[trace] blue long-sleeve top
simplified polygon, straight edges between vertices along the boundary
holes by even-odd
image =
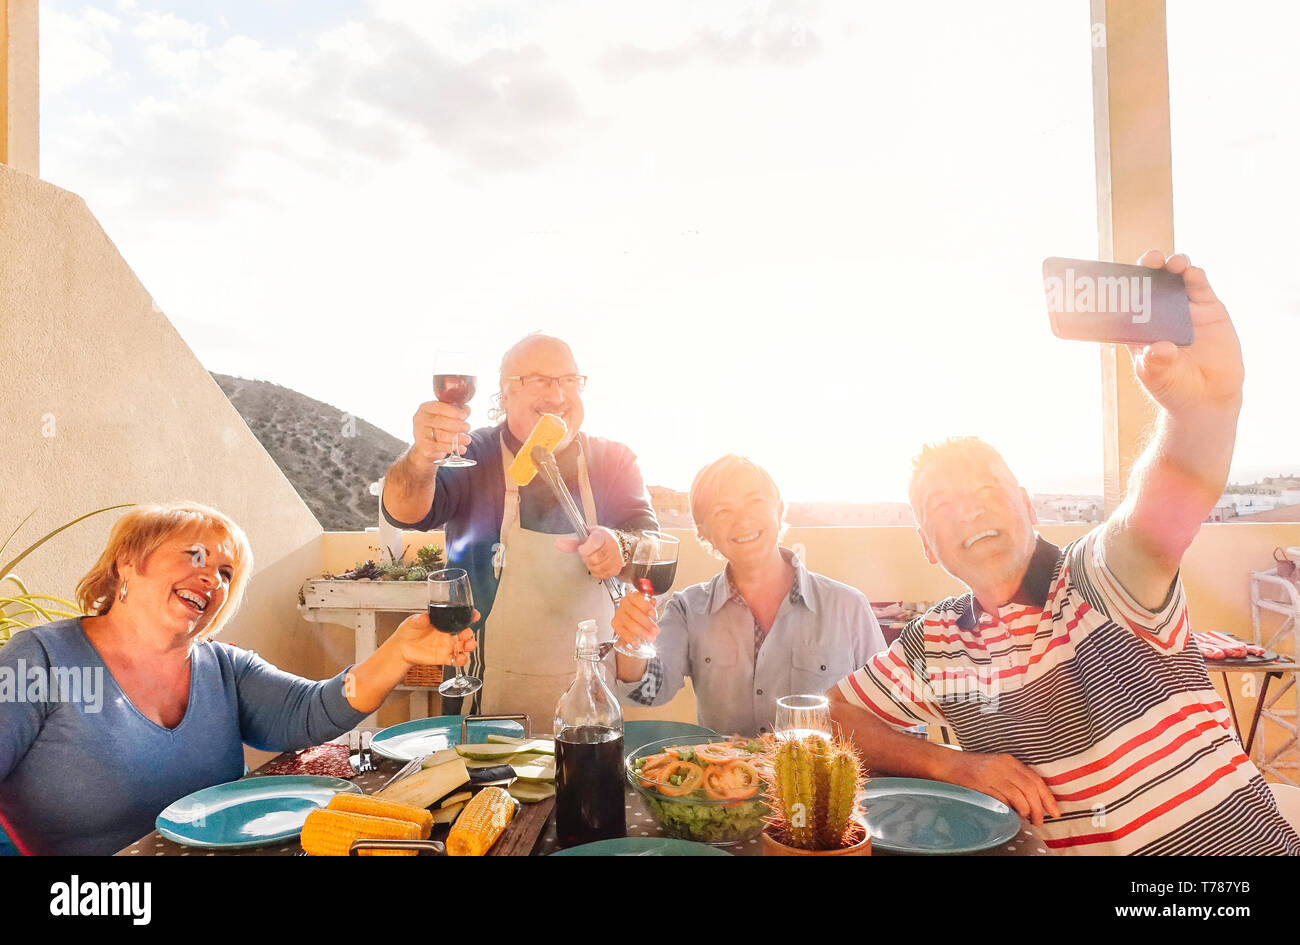
[[[0,816],[5,830],[32,854],[108,855],[152,832],[157,815],[169,804],[201,788],[238,779],[244,772],[242,744],[269,751],[299,749],[327,741],[359,724],[365,715],[351,707],[344,694],[345,670],[329,680],[311,681],[279,670],[251,651],[211,640],[193,647],[189,700],[181,723],[169,730],[143,716],[121,690],[82,628],[78,617],[19,632],[0,651]]]

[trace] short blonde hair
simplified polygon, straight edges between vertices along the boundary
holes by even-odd
[[[131,562],[139,566],[167,540],[178,537],[196,536],[210,530],[222,532],[230,545],[233,573],[225,601],[204,630],[203,640],[216,636],[239,607],[252,571],[253,557],[246,534],[231,518],[214,509],[194,502],[181,501],[164,504],[134,506],[113,525],[107,545],[92,568],[78,583],[75,594],[77,603],[87,616],[101,616],[108,613],[117,599],[122,579],[118,571],[118,561]]]
[[[919,482],[923,473],[932,468],[972,462],[978,459],[984,459],[994,471],[1004,472],[1014,484],[1018,481],[1001,455],[996,449],[980,438],[972,436],[950,437],[937,443],[923,445],[922,449],[912,460],[912,468],[908,483],[909,500],[916,521],[921,522]]]
[[[763,484],[768,487],[782,508],[780,528],[777,538],[779,544],[789,526],[784,520],[784,505],[779,489],[774,480],[766,470],[748,458],[734,454],[726,454],[701,469],[693,479],[689,494],[690,509],[699,540],[710,553],[719,558],[724,557],[712,547],[701,531],[701,524],[708,516],[724,488],[739,476],[747,472],[751,473]]]

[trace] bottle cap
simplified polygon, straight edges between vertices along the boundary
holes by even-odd
[[[581,659],[585,658],[598,657],[599,651],[598,626],[596,620],[588,619],[580,622],[577,629],[576,650],[575,658]]]

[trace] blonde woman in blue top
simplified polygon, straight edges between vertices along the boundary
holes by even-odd
[[[245,533],[226,516],[201,504],[181,503],[130,509],[113,527],[107,548],[77,588],[77,602],[86,615],[17,633],[0,652],[0,691],[6,679],[28,684],[0,699],[0,824],[22,852],[42,854],[111,854],[151,831],[157,814],[170,803],[198,789],[239,778],[244,773],[243,744],[270,751],[299,749],[324,742],[349,730],[376,709],[413,663],[450,665],[457,640],[462,666],[474,644],[468,629],[455,636],[434,631],[423,613],[407,619],[369,658],[328,680],[312,681],[280,671],[254,653],[213,639],[238,608],[252,570],[252,554]]]
[[[691,485],[690,503],[699,538],[728,563],[712,580],[677,591],[657,621],[651,600],[640,593],[627,593],[612,620],[616,634],[629,643],[652,639],[659,655],[648,661],[617,655],[618,693],[627,705],[658,706],[668,702],[691,676],[700,724],[726,734],[759,735],[772,729],[777,698],[793,694],[819,694],[836,681],[838,672],[856,670],[886,645],[868,599],[857,589],[808,571],[795,553],[782,546],[784,505],[775,482],[765,470],[744,457],[729,454],[701,469]]]

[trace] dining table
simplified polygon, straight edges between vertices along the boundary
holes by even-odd
[[[186,856],[195,857],[254,856],[304,856],[298,838],[294,838],[262,846],[227,849],[208,849],[181,844],[162,835],[155,830],[114,855],[130,857]],[[524,845],[508,844],[508,849],[500,851],[501,841],[489,852],[498,855],[522,855],[543,856],[558,852],[561,848],[556,834],[553,799],[548,799],[539,810],[529,811],[530,805],[523,805],[517,818],[545,816],[545,823],[532,841]],[[625,782],[626,836],[630,838],[657,838],[669,836],[657,821],[644,799],[629,783]],[[1023,818],[1015,836],[995,847],[964,855],[985,856],[1044,856],[1052,853]],[[380,790],[405,766],[405,762],[381,757],[375,754],[373,770],[358,772],[352,780],[366,795]],[[735,856],[761,856],[763,849],[759,837],[721,848]],[[294,752],[286,752],[271,759],[248,774],[244,778],[277,777],[263,770],[294,758]],[[444,840],[449,827],[442,825],[435,827],[431,840]],[[872,855],[887,855],[887,851],[875,847]]]

